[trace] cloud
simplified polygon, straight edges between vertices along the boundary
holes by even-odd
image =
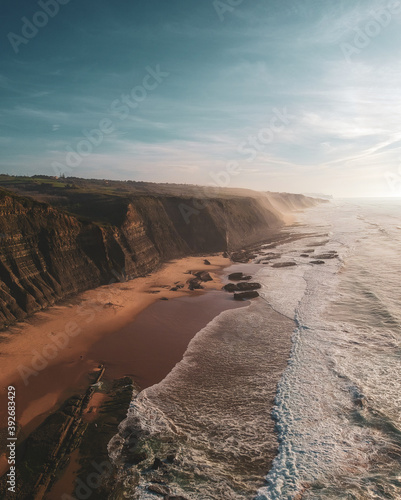
[[[317,0],[244,2],[222,23],[216,15],[211,2],[188,3],[180,0],[135,3],[99,4],[90,0],[80,7],[72,4],[25,47],[26,51],[18,57],[6,50],[1,56],[0,90],[2,94],[0,133],[2,148],[1,171],[49,173],[52,161],[62,161],[68,147],[75,148],[85,129],[95,129],[103,118],[113,119],[116,129],[82,163],[76,175],[182,182],[209,183],[211,173],[225,168],[227,162],[238,161],[244,172],[234,179],[235,185],[262,189],[324,191],[340,195],[355,185],[355,193],[384,195],[388,192],[383,180],[383,172],[396,168],[401,129],[399,48],[401,44],[400,17],[394,16],[388,26],[350,61],[346,61],[340,43],[353,40],[355,29],[363,28],[372,17],[372,12],[386,5],[380,0]],[[119,120],[109,112],[111,104],[141,82],[147,65],[159,65],[171,75],[125,121]],[[286,108],[292,116],[291,122],[249,163],[238,151],[239,145],[268,126],[275,108]],[[9,25],[19,23],[23,14],[16,9],[2,27],[9,32]]]

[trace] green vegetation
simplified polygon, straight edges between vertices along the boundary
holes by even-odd
[[[43,203],[47,203],[67,213],[75,216],[84,221],[97,223],[101,225],[120,225],[124,219],[129,201],[124,193],[119,190],[114,186],[109,186],[106,181],[91,182],[79,179],[66,179],[41,176],[27,177],[17,177],[6,175],[0,175],[0,188],[6,189],[18,195],[30,198]]]

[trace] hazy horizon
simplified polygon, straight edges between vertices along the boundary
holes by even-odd
[[[44,0],[34,3],[23,0],[11,5],[4,2],[0,24],[3,35],[0,78],[2,104],[0,173],[19,175],[57,175],[151,182],[183,183],[286,192],[321,193],[338,197],[401,197],[401,133],[398,126],[399,100],[398,42],[400,38],[401,1],[332,2],[315,0],[256,2],[251,4],[244,0],[212,1],[200,4],[181,0],[104,4],[92,0],[80,5],[68,0]]]
[[[114,179],[110,177],[106,178],[100,177],[77,177],[72,175],[68,177],[68,175],[63,177],[67,183],[69,179],[78,179],[92,181],[90,180],[113,182],[132,182],[156,184],[175,184],[179,186],[188,186],[200,188],[211,187],[214,193],[218,192],[219,189],[250,190],[257,192],[270,192],[292,194],[299,194],[310,197],[320,197],[324,198],[329,197],[334,200],[363,200],[376,199],[392,201],[393,200],[401,200],[401,196],[355,196],[351,197],[343,196],[334,196],[324,192],[318,193],[294,191],[290,191],[286,190],[282,191],[276,191],[243,187],[237,186],[230,186],[224,187],[216,185],[207,184],[196,184],[188,182],[169,182],[145,181],[139,178],[137,179]],[[36,177],[45,177],[49,175],[40,172],[27,177],[31,178]],[[5,175],[14,176],[13,174],[0,172],[0,176]],[[50,177],[58,178],[56,175]]]

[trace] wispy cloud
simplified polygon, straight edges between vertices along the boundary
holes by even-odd
[[[26,51],[18,57],[11,51],[2,51],[0,141],[2,148],[0,171],[53,173],[51,163],[62,159],[69,148],[75,148],[84,130],[97,128],[102,119],[113,119],[116,128],[81,164],[75,175],[183,182],[209,183],[211,172],[224,168],[229,161],[237,161],[244,171],[231,181],[236,186],[266,189],[331,192],[341,195],[353,188],[356,194],[386,194],[388,189],[382,179],[384,170],[398,167],[397,157],[401,139],[401,73],[398,62],[401,43],[400,16],[394,15],[388,25],[348,62],[340,44],[352,41],[356,32],[374,19],[373,14],[387,5],[380,0],[317,0],[244,2],[222,23],[216,15],[211,2],[188,3],[181,0],[166,3],[159,0],[141,4],[125,3],[99,5],[91,0],[81,5],[71,5],[26,46]],[[170,73],[170,77],[122,122],[111,113],[111,104],[140,84],[147,66],[157,64]],[[291,121],[250,163],[238,150],[239,145],[268,126],[275,108],[289,110]],[[24,13],[17,8],[0,22],[5,33],[18,24]]]

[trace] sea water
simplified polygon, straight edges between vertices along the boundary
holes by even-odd
[[[260,499],[291,499],[300,491],[305,499],[401,499],[401,379],[400,372],[401,350],[401,202],[381,200],[336,203],[309,212],[301,218],[311,227],[320,225],[328,234],[327,242],[321,250],[333,249],[338,251],[340,258],[327,261],[325,265],[308,269],[304,275],[306,288],[294,310],[297,326],[289,365],[279,385],[275,413],[281,443],[279,453],[267,478],[269,485],[260,490]],[[273,291],[268,298],[279,310],[285,300]]]
[[[162,382],[142,392],[132,402],[127,418],[121,425],[119,435],[110,443],[110,456],[120,468],[121,484],[127,498],[154,499],[155,495],[148,489],[150,485],[169,485],[170,493],[190,499],[401,499],[401,349],[401,201],[394,200],[332,201],[298,215],[298,225],[286,230],[298,238],[262,252],[278,253],[280,257],[261,267],[254,279],[262,284],[261,297],[246,308],[224,312],[196,335],[190,344],[184,358]],[[274,269],[274,262],[295,262],[296,266]],[[330,253],[336,256],[330,259],[319,259],[319,255]],[[161,467],[154,467],[155,456],[163,461]],[[288,356],[288,363],[283,373],[282,359]],[[312,264],[312,260],[324,260],[324,264]],[[255,261],[264,261],[263,254]],[[138,456],[142,461],[135,466]]]

